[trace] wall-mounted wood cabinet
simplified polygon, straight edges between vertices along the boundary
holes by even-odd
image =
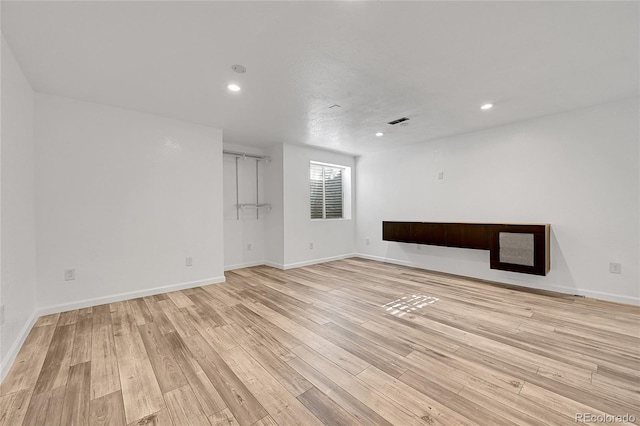
[[[484,223],[451,223],[429,222],[398,222],[384,221],[382,230],[383,240],[408,243],[475,249],[490,250],[490,268],[539,275],[546,275],[550,268],[550,224],[506,224]]]

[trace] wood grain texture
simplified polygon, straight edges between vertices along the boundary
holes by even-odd
[[[158,328],[154,323],[149,323],[138,327],[147,353],[162,393],[166,393],[183,386],[187,385],[187,381],[182,371],[173,356],[170,346]]]
[[[326,425],[333,425],[337,424],[344,425],[364,425],[352,416],[326,395],[314,387],[301,394],[297,398],[317,417]]]
[[[212,426],[240,426],[236,420],[231,411],[227,409],[224,409],[210,416],[209,417],[209,421]],[[252,426],[258,424],[259,421],[255,422]]]
[[[278,423],[275,422],[271,417],[272,416],[266,416],[253,424],[252,426],[278,426]]]
[[[34,395],[36,395],[66,385],[71,361],[71,357],[76,324],[66,325],[58,326],[55,331],[40,373],[35,385]]]
[[[92,316],[85,314],[83,315],[79,315],[76,323],[76,327],[71,360],[71,366],[81,363],[87,362],[91,360],[92,346],[91,347],[92,335]]]
[[[165,408],[164,400],[148,355],[137,328],[133,332],[114,336],[115,343],[118,360],[119,372],[126,418],[128,423],[150,415]]]
[[[174,424],[166,407],[165,409],[159,411],[129,424],[129,426],[170,426]]]
[[[23,425],[39,425],[48,423],[55,424],[61,424],[61,418],[64,398],[66,389],[62,386],[53,390],[44,392],[37,395],[33,395],[30,400],[26,399],[22,400],[29,405],[18,406],[16,412],[10,411],[8,420],[5,424],[9,425],[16,424],[20,424],[19,420],[21,415],[23,416]],[[20,403],[20,400],[15,401]]]
[[[126,424],[122,395],[120,390],[93,400],[90,403],[90,424],[98,426],[114,426]]]
[[[186,342],[203,371],[219,393],[221,397],[236,419],[241,426],[250,425],[268,414],[244,383],[212,347],[206,342],[202,336],[191,336]]]
[[[339,405],[340,407],[363,424],[370,425],[388,426],[392,424],[386,420],[366,405],[360,400],[346,390],[339,386],[334,382],[323,374],[301,359],[296,357],[290,360],[289,364],[293,366],[297,371],[307,379],[324,394]]]
[[[222,354],[223,359],[246,385],[259,402],[277,423],[288,424],[303,424],[311,426],[315,425],[319,426],[323,424],[313,415],[290,393],[254,359],[242,348],[237,347]]]
[[[89,422],[90,406],[90,381],[91,367],[90,362],[86,362],[74,365],[70,369],[62,409],[61,423],[65,425],[84,425]]]
[[[3,411],[0,415],[1,425],[21,425],[25,419],[25,417],[32,401],[32,389],[28,390],[25,389],[3,396],[3,399],[7,399],[6,403],[2,405]],[[61,388],[56,391],[59,396]],[[31,424],[28,422],[24,422],[24,424]],[[38,413],[35,409],[34,412]],[[57,400],[60,400],[58,396]],[[51,418],[55,418],[55,414],[54,416]]]
[[[169,413],[174,424],[181,425],[186,425],[199,426],[208,424],[208,420],[189,384],[169,392],[165,393],[164,397]]]
[[[33,328],[25,341],[25,343],[17,355],[12,367],[3,381],[0,385],[0,397],[4,397],[20,390],[27,390],[33,394],[33,388],[40,374],[45,359],[47,355],[50,343],[56,328],[54,324]]]
[[[260,266],[225,273],[228,282],[39,317],[0,388],[0,425],[81,424],[147,426],[155,425],[284,426],[296,424],[355,425],[574,425],[576,413],[631,415],[640,420],[640,308],[537,290],[526,291],[507,286],[360,259],[348,259],[286,271]]]
[[[91,349],[92,370],[91,375],[91,399],[95,399],[117,391],[121,389],[118,367],[118,362],[110,313],[107,305],[102,305],[93,308],[91,316],[93,321],[92,326]]]

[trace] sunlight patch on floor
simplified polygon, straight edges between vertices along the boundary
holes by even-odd
[[[439,298],[423,295],[412,295],[400,298],[381,306],[392,315],[400,317],[406,314],[423,308],[440,300]]]

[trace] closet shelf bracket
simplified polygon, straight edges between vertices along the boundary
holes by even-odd
[[[240,203],[242,204],[238,204],[234,205],[240,210],[253,209],[262,209],[271,210],[271,204],[269,203]]]

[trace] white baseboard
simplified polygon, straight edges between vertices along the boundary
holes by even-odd
[[[81,300],[63,304],[41,307],[36,310],[36,315],[39,316],[51,314],[89,307],[108,303],[112,303],[131,299],[191,288],[205,285],[225,282],[225,276],[215,277],[202,280],[181,283],[158,287],[131,292],[123,293],[96,298]]]
[[[224,267],[224,271],[228,271],[250,267],[264,265],[268,263],[264,261],[256,261],[254,262],[250,262],[237,264],[229,265]]]
[[[353,256],[358,257],[366,259],[371,260],[394,264],[403,266],[414,267],[421,269],[426,269],[416,265],[411,262],[377,256],[370,255],[361,253],[358,253]]]
[[[596,299],[632,305],[640,306],[640,298],[636,298],[629,296],[618,295],[610,293],[581,289],[575,289],[572,293],[571,289],[563,287],[558,287],[557,291],[570,294],[575,294]],[[575,293],[576,290],[579,293]]]
[[[546,290],[571,295],[583,296],[601,300],[632,305],[636,305],[640,306],[640,298],[590,290],[556,285],[552,284],[542,286],[538,286],[526,283],[518,283],[504,282],[501,284],[512,285],[527,288],[534,288],[540,290]],[[426,270],[428,269],[418,264],[412,262],[360,253],[353,255],[356,257],[410,267]],[[443,271],[434,271],[458,275],[460,274]],[[482,280],[489,281],[488,279],[484,278],[470,277]]]
[[[282,269],[286,270],[317,264],[338,260],[340,260],[357,256],[354,252],[349,254],[346,254],[317,259],[313,259],[311,260],[293,263],[285,264]]]
[[[263,262],[264,265],[273,267],[278,269],[285,270],[291,269],[323,263],[332,261],[345,259],[360,256],[354,253],[347,254],[334,256],[324,258],[314,259],[306,261],[291,263],[287,264],[283,264],[267,261]]]
[[[282,264],[277,263],[269,261],[265,261],[263,264],[271,267],[283,270],[285,269],[285,266]]]
[[[4,360],[2,360],[2,364],[0,368],[0,383],[3,381],[7,374],[15,359],[37,319],[38,317],[35,310],[28,319],[19,334],[17,338],[9,350]]]

